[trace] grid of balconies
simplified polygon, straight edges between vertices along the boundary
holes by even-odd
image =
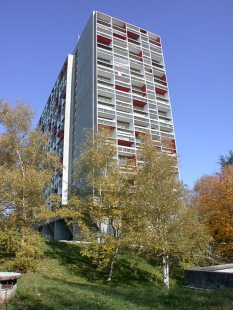
[[[161,143],[161,139],[174,139],[174,134],[165,68],[160,37],[143,29],[129,24],[106,15],[97,12],[96,27],[97,70],[98,114],[98,123],[108,126],[114,131],[115,136],[118,141],[118,156],[125,156],[129,157],[136,152],[137,145],[139,141],[139,135],[149,131],[155,140],[157,146]]]
[[[57,155],[61,158],[61,163],[63,160],[63,152],[64,130],[65,115],[66,99],[66,94],[67,72],[67,60],[62,68],[58,77],[55,83],[49,98],[42,113],[39,123],[42,132],[49,132],[49,136],[48,147],[49,151],[56,151]],[[62,171],[56,171],[53,183],[53,192],[59,195],[63,194],[62,193]]]

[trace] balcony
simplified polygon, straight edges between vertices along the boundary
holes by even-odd
[[[99,48],[107,50],[112,51],[112,48],[105,44],[101,43],[97,43],[97,47],[99,47]]]
[[[164,71],[164,66],[160,64],[160,63],[153,60],[152,61],[152,66],[154,67],[159,71]]]
[[[116,103],[116,109],[119,110],[127,112],[132,112],[132,104],[129,102],[125,102],[117,100]]]
[[[120,112],[117,111],[117,117],[120,121],[120,119],[124,121],[129,121],[130,122],[131,121],[133,117],[132,114]]]
[[[97,64],[101,66],[102,68],[102,66],[105,67],[109,68],[113,68],[113,64],[112,66],[110,63],[99,61],[97,61]]]
[[[130,59],[134,59],[141,62],[143,61],[142,56],[141,57],[139,53],[139,55],[131,52],[129,52],[129,57]]]
[[[147,117],[143,118],[143,117],[134,116],[134,121],[135,125],[143,126],[144,127],[148,127],[149,123],[149,119]]]
[[[124,147],[118,146],[118,153],[122,155],[127,154],[135,154],[135,149],[133,148],[128,147]]]
[[[99,124],[107,126],[111,128],[115,128],[116,126],[116,122],[114,121],[106,120],[102,118],[98,118],[98,124]]]
[[[126,33],[126,32],[125,28],[121,27],[117,25],[113,25],[112,27],[113,29],[121,32]]]
[[[110,110],[101,108],[98,108],[98,116],[101,117],[107,118],[110,119],[114,119],[115,117],[115,112],[114,110]]]
[[[108,87],[109,87],[113,88],[114,84],[112,83],[111,82],[111,81],[104,80],[100,78],[97,79],[99,80],[97,80],[99,84],[106,85]]]
[[[146,127],[136,126],[134,126],[135,130],[135,135],[137,136],[142,133],[146,133],[150,132],[150,129]]]
[[[110,88],[104,87],[102,87],[98,85],[98,90],[105,92],[112,93],[110,94],[114,93],[114,90]],[[107,93],[106,95],[108,95]]]
[[[97,18],[97,23],[103,25],[107,27],[111,27],[111,24],[108,22]]]
[[[119,135],[117,135],[118,143],[119,145],[123,145],[130,146],[135,142],[134,137]]]
[[[149,42],[154,45],[160,47],[161,47],[161,43],[152,39],[149,39]]]
[[[140,74],[140,70],[136,71],[137,70],[132,70],[132,67],[130,70],[130,74],[134,76],[136,76],[140,78],[143,78],[144,76],[141,72]]]
[[[174,134],[172,133],[170,133],[160,130],[161,138],[164,139],[174,139]]]
[[[160,86],[167,88],[167,84],[166,80],[162,80],[162,78],[155,76],[154,77],[154,83],[159,85]]]
[[[104,32],[105,33],[104,31],[106,31],[106,33],[110,34],[111,30],[111,28],[109,28],[109,26],[104,25],[97,22],[98,24],[97,25],[97,29]]]
[[[142,91],[138,89],[132,89],[133,96],[134,95],[142,97],[146,97],[146,92]]]
[[[128,38],[128,42],[132,44],[139,45],[142,43],[140,42],[130,38]]]

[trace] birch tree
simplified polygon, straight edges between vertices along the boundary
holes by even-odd
[[[0,107],[0,178],[0,245],[4,258],[12,260],[12,269],[27,270],[33,264],[33,260],[39,253],[39,246],[41,239],[38,233],[32,230],[33,224],[40,220],[45,219],[49,217],[48,210],[45,204],[47,197],[46,190],[51,187],[51,180],[53,179],[55,168],[59,168],[59,158],[54,154],[47,151],[48,138],[46,134],[42,134],[37,130],[32,130],[32,121],[35,115],[32,107],[28,104],[18,101],[15,105],[11,105],[8,101],[0,100]]]
[[[203,251],[208,247],[208,239],[203,226],[199,223],[196,213],[185,205],[185,192],[181,182],[175,179],[175,172],[177,169],[177,158],[163,153],[156,149],[150,135],[142,136],[137,156],[137,160],[141,162],[136,175],[133,198],[130,202],[130,208],[128,208],[128,214],[132,238],[131,247],[138,250],[139,254],[149,258],[160,258],[163,266],[165,287],[169,288],[169,262],[175,258],[183,262],[197,261],[203,255]]]
[[[78,210],[80,214],[79,225],[81,229],[81,235],[85,240],[90,242],[83,245],[82,255],[92,257],[93,261],[100,270],[107,267],[109,268],[109,275],[107,280],[111,281],[113,271],[113,267],[119,250],[124,240],[124,226],[123,221],[127,197],[128,193],[127,189],[130,183],[130,174],[126,174],[126,165],[124,168],[124,173],[122,173],[121,167],[117,165],[116,154],[116,144],[112,137],[112,132],[106,128],[101,127],[97,130],[90,130],[86,132],[86,138],[81,148],[79,159],[75,162],[76,170],[76,193],[80,200]]]

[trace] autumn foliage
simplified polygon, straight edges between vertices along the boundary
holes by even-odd
[[[227,165],[220,172],[210,176],[204,176],[197,181],[194,188],[197,197],[199,213],[207,227],[214,240],[214,244],[215,252],[223,256],[232,257],[233,255],[233,165]]]

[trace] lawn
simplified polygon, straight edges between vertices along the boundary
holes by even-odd
[[[233,310],[233,292],[222,291],[214,292],[188,289],[182,286],[181,278],[177,279],[171,279],[171,287],[169,291],[162,287],[162,279],[158,269],[154,265],[143,260],[136,259],[128,254],[120,255],[114,270],[113,279],[111,282],[106,282],[107,274],[97,272],[88,259],[80,257],[80,247],[77,245],[55,242],[51,242],[46,245],[44,258],[38,262],[38,267],[36,273],[26,274],[18,281],[18,291],[16,296],[8,306],[8,310],[23,310],[27,309],[36,310],[79,310],[125,310],[130,309],[147,310],[151,309],[160,310],[177,309],[181,310],[188,309],[193,310],[197,309],[202,310],[210,309],[217,310]],[[2,310],[6,307],[2,305]]]

